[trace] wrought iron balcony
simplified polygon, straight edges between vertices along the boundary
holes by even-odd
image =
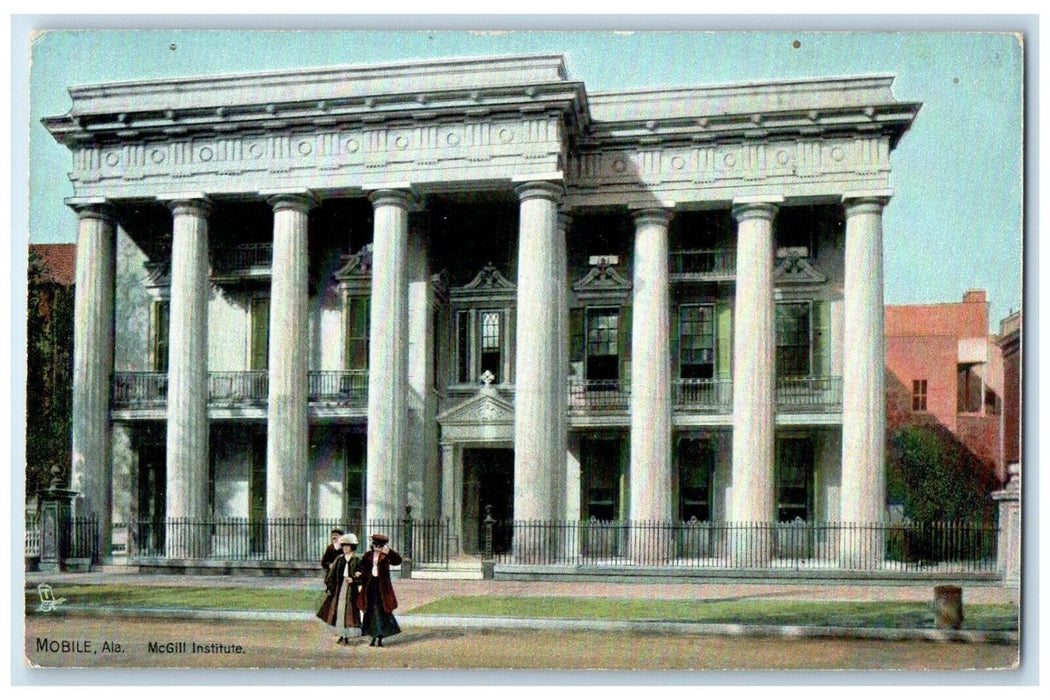
[[[212,249],[212,272],[214,276],[236,273],[248,273],[254,270],[269,271],[272,261],[272,243],[252,243],[227,246],[219,246]]]
[[[730,413],[732,409],[732,381],[719,379],[677,379],[673,381],[675,408],[683,410],[716,413]]]
[[[113,402],[115,407],[122,408],[145,408],[162,407],[166,405],[167,397],[168,381],[167,372],[115,372],[113,378]]]
[[[569,380],[569,407],[570,411],[596,412],[601,411],[627,411],[630,404],[630,388],[628,383],[617,380],[586,380],[573,378]]]
[[[266,406],[268,399],[268,374],[265,370],[208,372],[208,401],[210,406],[231,407]],[[363,370],[347,371],[313,371],[309,373],[309,402],[344,407],[367,406],[368,372]],[[116,372],[113,379],[113,405],[119,409],[141,409],[162,408],[166,406],[168,389],[168,374],[163,372]]]
[[[310,371],[309,376],[309,402],[314,403],[322,403],[343,406],[367,406],[368,398],[368,370],[344,370],[342,371]]]
[[[209,372],[209,404],[242,406],[247,405],[266,405],[268,398],[268,373],[264,370],[236,371]]]
[[[670,269],[670,276],[672,280],[686,281],[706,281],[731,280],[735,278],[736,266],[736,251],[732,249],[702,249],[698,250],[679,250],[671,251],[669,255]]]
[[[781,377],[777,379],[776,394],[776,403],[778,412],[786,413],[799,412],[830,412],[841,410],[842,402],[842,378],[837,375],[827,377]]]

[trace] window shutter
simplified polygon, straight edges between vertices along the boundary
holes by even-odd
[[[716,336],[717,351],[716,366],[716,374],[719,379],[730,379],[732,375],[732,336],[733,332],[732,325],[732,306],[726,302],[718,302],[716,306],[717,325]]]
[[[620,310],[619,327],[618,333],[619,337],[619,344],[618,353],[620,357],[620,376],[621,382],[629,383],[631,374],[631,341],[632,319],[632,307],[629,305],[623,305]]]
[[[680,334],[681,336],[679,307],[672,304],[670,312],[670,342],[671,364],[672,377],[680,377]]]
[[[250,369],[255,370],[268,370],[268,340],[269,318],[269,300],[265,298],[256,298],[251,301],[251,360]]]
[[[826,301],[813,301],[813,372],[815,376],[826,377],[830,375],[830,344],[831,338],[830,325],[830,303]]]
[[[570,337],[569,341],[570,345],[570,362],[584,362],[585,358],[584,322],[585,314],[585,309],[581,308],[572,308],[569,313],[570,327]]]

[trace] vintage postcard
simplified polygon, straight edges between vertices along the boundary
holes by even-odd
[[[37,675],[53,668],[249,669],[962,670],[1017,672],[1021,645],[1021,396],[1024,34],[1004,32],[618,31],[211,31],[41,30],[30,38],[26,467],[24,505],[24,663]]]

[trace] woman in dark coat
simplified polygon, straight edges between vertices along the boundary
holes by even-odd
[[[362,636],[369,635],[372,639],[370,646],[383,647],[382,639],[401,632],[393,613],[398,604],[391,582],[390,567],[399,565],[402,561],[401,555],[388,547],[389,538],[384,534],[373,534],[371,549],[362,557],[358,566],[360,587],[359,606],[365,611],[362,627]]]
[[[359,556],[355,552],[358,542],[354,533],[340,537],[339,542],[342,552],[331,563],[325,578],[327,596],[316,616],[334,628],[338,635],[337,644],[348,645],[350,636],[357,636],[360,625],[360,615],[357,603],[359,594],[358,577]]]

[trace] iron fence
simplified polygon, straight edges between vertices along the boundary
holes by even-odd
[[[41,535],[39,514],[35,512],[27,512],[25,515],[25,531],[24,554],[28,557],[40,556]]]
[[[209,372],[208,376],[209,390],[209,402],[224,404],[265,404],[268,399],[268,373],[264,370],[251,370],[249,371],[223,371]]]
[[[114,372],[113,377],[113,401],[115,407],[143,407],[164,406],[167,400],[168,378],[166,372]]]
[[[347,523],[336,519],[166,518],[140,520],[136,523],[132,556],[136,558],[241,561],[267,561],[305,563],[319,561],[330,541],[330,533],[334,529],[357,533],[361,544],[357,551],[364,553],[371,533],[382,532],[390,538],[390,546],[417,564],[448,565],[449,555],[450,524],[448,519],[398,519],[369,521],[366,529],[359,523]]]
[[[996,572],[997,527],[989,524],[958,522],[880,524],[788,522],[782,523],[592,521],[503,521],[490,524],[492,541],[508,541],[510,546],[494,549],[493,558],[498,563],[608,567],[647,565],[694,569],[707,568],[818,570],[936,571],[945,573]]]
[[[82,517],[72,517],[69,521],[68,539],[65,540],[61,556],[63,560],[74,559],[86,559],[95,564],[101,563],[101,553],[98,518],[93,515]]]
[[[272,243],[253,243],[227,246],[218,246],[212,249],[212,264],[213,274],[226,274],[240,272],[245,272],[254,268],[270,268],[272,261]]]

